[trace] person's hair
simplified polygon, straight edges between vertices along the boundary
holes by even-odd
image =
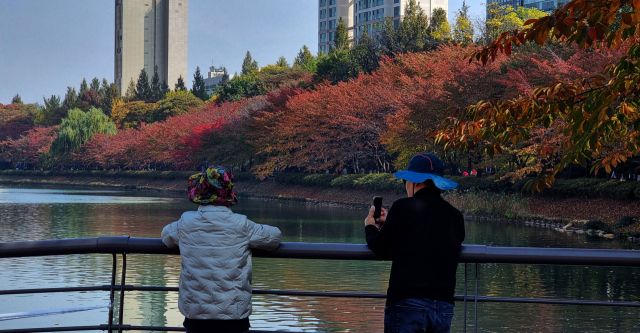
[[[434,182],[432,181],[434,180],[428,179],[423,182],[423,183],[426,187],[430,187],[435,186]]]

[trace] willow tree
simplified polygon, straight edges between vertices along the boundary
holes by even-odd
[[[490,45],[471,54],[470,61],[479,61],[485,64],[503,53],[509,56],[514,48],[529,43],[544,44],[553,39],[588,50],[625,50],[626,54],[606,67],[604,75],[598,74],[573,80],[557,81],[534,90],[529,94],[515,99],[483,101],[467,108],[454,109],[435,136],[437,142],[449,147],[463,150],[482,150],[490,156],[502,153],[503,148],[528,140],[536,130],[553,128],[557,134],[554,143],[547,141],[536,152],[554,163],[554,168],[541,170],[538,179],[529,183],[532,188],[540,191],[554,182],[556,174],[571,164],[593,165],[593,172],[602,167],[608,171],[640,152],[640,0],[573,0],[550,15],[525,22],[526,29],[516,29],[502,33]]]
[[[68,111],[67,117],[63,119],[58,133],[58,137],[51,144],[51,153],[57,156],[67,156],[73,152],[77,152],[82,145],[97,134],[117,134],[116,125],[99,109],[92,107],[86,113],[79,109],[75,108]]]

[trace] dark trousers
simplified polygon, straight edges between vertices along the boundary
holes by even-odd
[[[198,320],[185,318],[183,325],[187,330],[187,333],[241,333],[248,332],[250,326],[248,316],[247,318],[236,320]]]
[[[454,312],[454,307],[451,303],[427,299],[406,299],[386,307],[384,321],[384,333],[449,333]]]

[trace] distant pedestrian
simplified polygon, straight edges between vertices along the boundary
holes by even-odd
[[[179,310],[185,316],[184,325],[188,333],[213,332],[235,333],[248,332],[251,311],[252,281],[251,249],[275,250],[279,246],[281,239],[281,231],[277,228],[252,222],[243,215],[233,213],[229,207],[238,203],[237,197],[233,190],[234,178],[230,170],[220,166],[210,166],[203,172],[189,177],[188,196],[190,201],[199,205],[198,210],[185,212],[179,220],[168,225],[162,231],[162,242],[169,247],[179,247],[182,262],[179,289]]]

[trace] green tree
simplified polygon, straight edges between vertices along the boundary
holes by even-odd
[[[53,95],[48,99],[43,96],[44,106],[39,109],[36,114],[34,121],[34,125],[47,126],[52,126],[60,124],[62,120],[67,114],[67,109],[63,108],[62,105],[61,100],[59,96]]]
[[[301,68],[311,73],[315,73],[317,70],[317,57],[313,56],[306,45],[303,45],[295,59],[293,67],[296,68]]]
[[[218,85],[219,88],[223,88],[227,86],[229,82],[229,75],[227,71],[226,67],[223,67],[223,74],[220,82]]]
[[[352,62],[350,50],[334,48],[328,55],[319,58],[317,68],[317,73],[318,77],[328,80],[335,84],[341,81],[346,81],[357,76],[358,71]]]
[[[88,92],[89,88],[87,82],[85,78],[83,78],[83,80],[80,86],[80,90],[78,92],[77,99],[81,101],[82,97],[87,90]]]
[[[104,94],[104,98],[102,101],[102,110],[107,116],[111,116],[112,109],[115,102],[123,100],[122,99],[121,95],[116,83],[111,83],[106,89]]]
[[[163,79],[162,83],[161,84],[161,93],[160,98],[163,99],[167,96],[165,95],[170,92],[170,89],[167,83],[166,79]]]
[[[136,84],[133,78],[131,78],[124,97],[126,101],[131,101],[135,99],[136,97]]]
[[[290,66],[285,57],[284,56],[280,56],[275,65],[281,67],[285,68],[289,68]]]
[[[340,17],[337,24],[335,34],[334,41],[335,45],[335,49],[341,50],[345,50],[349,48],[349,38],[346,24],[342,18]]]
[[[145,69],[143,68],[140,73],[137,81],[136,88],[136,100],[146,100],[151,99],[152,93],[148,75]]]
[[[402,52],[401,40],[401,36],[399,30],[394,27],[393,20],[389,17],[387,17],[384,23],[381,24],[381,30],[378,37],[378,42],[380,49],[380,53],[385,56],[392,57],[396,54]]]
[[[256,77],[253,75],[247,75],[241,76],[235,75],[225,86],[220,85],[218,92],[219,95],[218,100],[219,102],[228,101],[239,101],[245,98],[256,96],[261,94],[262,92],[257,86],[256,81]]]
[[[255,71],[259,69],[257,61],[253,60],[250,52],[248,50],[243,61],[242,66],[241,75],[248,75]]]
[[[438,41],[449,41],[451,33],[451,29],[447,19],[447,14],[445,10],[441,8],[437,8],[433,10],[432,15],[430,22],[429,31],[430,36],[434,38]]]
[[[359,72],[370,73],[374,71],[378,68],[380,57],[378,53],[379,52],[377,43],[368,33],[367,29],[365,28],[364,32],[358,39],[355,45],[350,51],[351,62],[357,67],[355,70]]]
[[[151,99],[161,99],[163,95],[162,90],[162,84],[159,77],[158,72],[158,66],[154,64],[154,72],[151,81]]]
[[[75,88],[69,87],[67,87],[67,91],[63,100],[62,105],[67,110],[78,107],[80,105],[80,101],[77,96],[78,96],[76,92]]]
[[[206,101],[208,98],[205,87],[204,79],[201,74],[200,70],[198,65],[195,74],[194,72],[194,77],[193,84],[191,89],[191,93],[195,96],[199,98],[203,101]]]
[[[456,10],[455,24],[453,28],[453,32],[452,37],[455,42],[464,46],[465,46],[473,42],[474,36],[474,30],[473,25],[468,13],[469,6],[466,5],[464,0],[462,6],[457,12]]]
[[[186,84],[185,86],[184,80],[181,75],[180,75],[178,79],[176,85],[175,83],[175,87],[174,91],[176,92],[181,91],[187,91]]]
[[[75,108],[69,110],[67,117],[63,119],[57,138],[51,143],[51,151],[54,155],[59,156],[67,155],[73,152],[78,151],[81,145],[90,139],[96,134],[117,134],[116,125],[99,109],[92,107],[86,113],[79,109]]]
[[[399,26],[400,43],[402,52],[419,52],[423,50],[427,41],[429,22],[427,15],[415,0],[409,0],[408,4],[405,8],[404,17]]]
[[[16,94],[12,99],[11,105],[12,104],[23,104],[22,100],[19,94]]]
[[[106,78],[103,78],[101,85],[98,91],[97,90],[100,99],[102,103],[101,109],[105,111],[104,105],[106,101],[104,101],[108,98],[109,88],[109,84]]]
[[[192,109],[199,109],[204,105],[203,101],[188,91],[178,90],[180,91],[170,92],[166,95],[166,98],[158,102],[158,107],[151,114],[149,118],[149,122],[154,122],[164,120],[169,117],[187,113]]]
[[[91,89],[98,93],[100,90],[100,80],[96,77],[94,77],[90,85],[90,89]]]

